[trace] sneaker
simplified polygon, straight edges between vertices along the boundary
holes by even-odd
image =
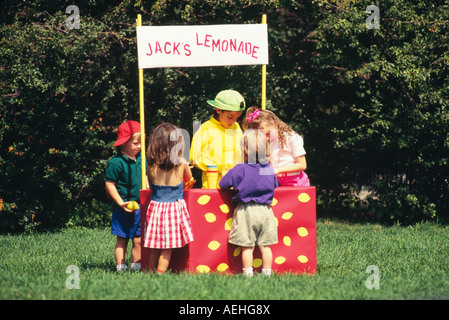
[[[140,272],[141,270],[141,263],[132,263],[131,268],[130,267],[131,272]]]
[[[120,264],[122,265],[117,265],[117,272],[119,273],[124,271],[128,269],[127,268],[126,264]]]

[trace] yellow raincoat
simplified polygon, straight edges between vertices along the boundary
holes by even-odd
[[[202,171],[202,188],[219,188],[218,183],[227,172],[238,163],[242,163],[240,142],[242,137],[242,130],[236,121],[230,128],[225,129],[219,121],[212,117],[210,120],[202,124],[193,137],[190,152],[190,163]],[[218,177],[216,186],[207,186],[206,166],[212,164],[218,165]]]

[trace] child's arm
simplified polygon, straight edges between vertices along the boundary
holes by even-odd
[[[219,187],[224,190],[233,188],[233,179],[232,172],[233,170],[231,169],[225,174],[219,182]]]
[[[300,171],[305,171],[307,167],[307,165],[305,155],[302,155],[295,158],[295,163],[292,165],[278,168],[275,170],[275,174],[291,172]]]
[[[106,189],[111,198],[115,201],[117,205],[127,212],[130,213],[134,212],[134,211],[127,208],[127,206],[129,203],[129,201],[125,202],[123,200],[119,194],[116,187],[115,183],[108,181],[106,181],[105,184]]]
[[[184,158],[183,157],[181,161],[183,168],[183,182],[184,180],[183,188],[186,189],[191,189],[195,183],[197,181],[195,180],[194,180],[191,172],[191,168],[193,168],[193,166],[190,166],[189,163],[186,162]]]
[[[192,176],[191,168],[188,163],[184,163],[186,164],[183,164],[184,168],[183,178],[184,182],[187,182],[191,180]]]
[[[189,166],[189,164],[182,156],[180,159],[181,164],[183,167],[183,181],[186,182],[190,180],[192,178],[191,167],[193,167],[194,166]]]

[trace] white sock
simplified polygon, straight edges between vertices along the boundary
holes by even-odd
[[[131,266],[131,270],[134,271],[140,271],[141,269],[141,263],[132,263]]]
[[[126,264],[119,264],[121,265],[117,265],[117,271],[121,271],[126,269],[127,268]]]
[[[253,276],[253,268],[242,268],[243,274],[250,277]]]
[[[272,270],[273,269],[262,269],[262,274],[266,276],[271,276]]]

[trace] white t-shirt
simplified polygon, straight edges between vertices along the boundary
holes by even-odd
[[[304,143],[303,139],[300,135],[295,132],[286,134],[286,141],[282,150],[280,141],[271,141],[271,147],[270,151],[271,159],[271,164],[274,169],[291,165],[295,164],[295,158],[306,154],[304,147]]]

